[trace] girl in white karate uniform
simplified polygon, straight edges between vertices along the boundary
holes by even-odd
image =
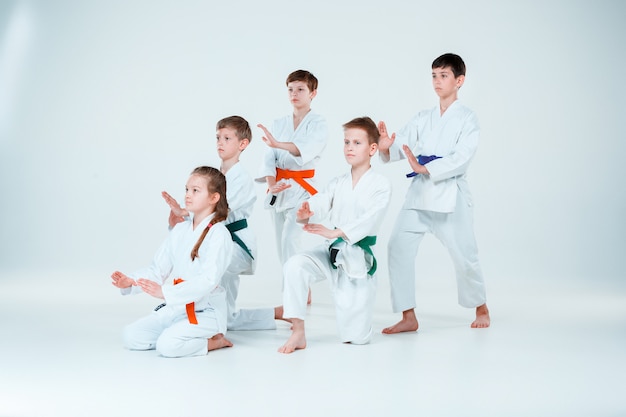
[[[228,311],[227,330],[268,330],[276,328],[275,320],[275,307],[238,309],[236,303],[241,275],[253,275],[256,269],[257,247],[256,236],[252,230],[247,224],[247,220],[252,214],[256,197],[253,180],[239,161],[240,156],[250,143],[252,134],[249,124],[245,119],[239,116],[229,116],[218,121],[216,127],[217,149],[221,162],[220,171],[226,176],[229,211],[228,217],[225,223],[227,228],[232,227],[231,235],[233,239],[233,255],[228,268],[222,277],[221,285],[225,289]],[[171,209],[169,218],[170,228],[180,222],[188,220],[188,211],[181,208],[177,201],[168,193],[162,192],[163,197]]]
[[[226,329],[226,306],[225,291],[219,284],[232,256],[232,239],[223,222],[228,214],[228,204],[226,198],[226,179],[220,171],[211,167],[198,167],[192,173],[186,185],[185,204],[188,211],[192,213],[191,221],[179,223],[172,230],[157,252],[150,267],[142,269],[132,274],[126,275],[118,271],[112,274],[113,285],[121,289],[123,295],[143,292],[165,301],[150,314],[124,328],[124,345],[131,350],[156,350],[164,357],[179,357],[205,355],[208,351],[233,346],[224,336]]]

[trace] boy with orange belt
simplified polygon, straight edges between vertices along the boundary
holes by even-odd
[[[282,265],[293,255],[302,250],[302,228],[296,223],[295,213],[302,203],[317,192],[313,178],[315,168],[326,145],[328,134],[327,124],[324,118],[311,110],[311,102],[317,93],[318,79],[308,71],[298,70],[288,75],[286,82],[290,101],[293,106],[292,114],[274,121],[271,131],[261,124],[257,125],[264,131],[263,141],[269,146],[256,180],[256,182],[267,182],[268,190],[265,207],[271,210],[274,224],[279,259]]]

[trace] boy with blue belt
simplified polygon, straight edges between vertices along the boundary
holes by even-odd
[[[466,177],[467,170],[477,148],[479,135],[479,124],[474,112],[458,102],[458,90],[464,83],[466,68],[462,58],[454,54],[444,54],[432,62],[432,80],[434,89],[440,99],[438,107],[420,112],[396,135],[389,137],[384,121],[379,123],[381,138],[379,144],[380,155],[383,162],[407,159],[412,170],[407,176],[412,179],[404,204],[397,219],[388,246],[388,258],[393,312],[402,312],[402,319],[394,325],[383,330],[386,334],[415,331],[419,328],[415,312],[415,263],[418,247],[425,233],[433,233],[449,251],[456,271],[459,305],[476,309],[476,318],[470,326],[474,328],[484,328],[490,326],[490,319],[483,276],[479,264],[473,228],[472,199]]]

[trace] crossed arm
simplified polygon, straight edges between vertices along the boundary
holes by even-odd
[[[164,299],[162,290],[161,285],[153,281],[146,279],[142,278],[135,280],[131,278],[119,271],[115,271],[111,276],[112,280],[112,284],[116,287],[122,289],[128,288],[132,286],[138,286],[146,293],[157,298]]]
[[[309,223],[309,218],[315,214],[310,209],[309,202],[305,201],[298,210],[296,214],[296,219],[298,223],[304,224],[303,229],[304,230],[310,233],[319,235],[327,239],[336,239],[340,237],[346,240],[346,237],[342,230],[338,228],[334,229],[330,229],[321,224]]]
[[[263,130],[265,136],[262,137],[262,139],[269,147],[288,151],[292,155],[297,157],[301,156],[300,150],[298,148],[293,142],[283,142],[277,141],[268,129],[262,124],[256,125]]]
[[[397,135],[394,132],[390,137],[387,130],[386,125],[382,120],[378,125],[378,128],[380,135],[378,148],[385,161],[388,161],[390,157],[389,149],[393,144]],[[427,168],[419,163],[409,146],[403,143],[402,148],[412,170],[418,174],[431,175]]]

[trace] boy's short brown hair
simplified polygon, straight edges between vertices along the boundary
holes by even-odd
[[[227,117],[218,121],[216,126],[216,130],[224,128],[229,128],[234,130],[239,140],[248,139],[251,143],[252,136],[252,132],[248,122],[242,117],[234,115],[234,116]]]
[[[355,128],[361,129],[367,133],[368,139],[369,144],[375,143],[378,144],[380,133],[375,122],[370,118],[366,116],[362,117],[356,118],[342,125],[344,129]]]
[[[287,86],[290,82],[299,81],[306,83],[308,87],[311,92],[317,90],[318,85],[318,81],[316,77],[310,72],[305,70],[296,70],[288,75],[286,82]]]
[[[454,74],[455,78],[457,78],[461,75],[465,76],[466,72],[466,66],[462,58],[458,55],[451,53],[446,53],[436,58],[433,62],[431,66],[432,69],[439,68],[444,68],[449,67]]]

